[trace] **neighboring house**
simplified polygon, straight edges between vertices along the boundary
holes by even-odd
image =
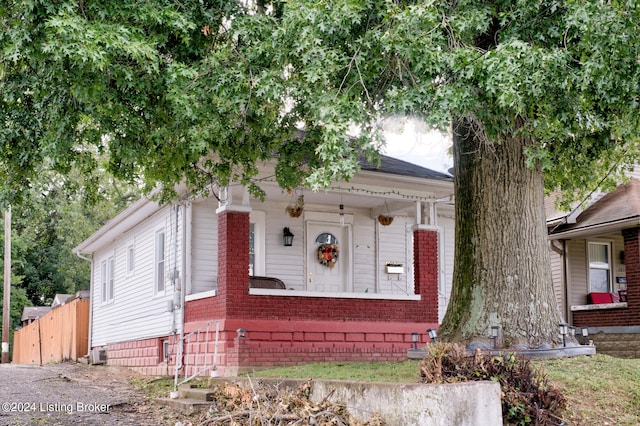
[[[552,271],[557,298],[565,321],[577,327],[589,327],[590,335],[601,333],[595,339],[599,341],[598,350],[623,356],[640,357],[640,181],[634,175],[628,183],[617,187],[614,191],[594,197],[587,205],[566,214],[553,213],[548,208],[547,221],[551,249]]]
[[[49,312],[52,308],[48,306],[34,306],[30,307],[24,307],[21,319],[21,324],[23,327],[29,324],[43,316]]]
[[[74,295],[72,294],[56,294],[52,302],[52,307],[55,308],[55,307],[64,305],[68,301],[74,297]]]
[[[453,264],[453,186],[452,177],[383,155],[380,167],[365,166],[350,182],[337,182],[325,191],[296,190],[291,194],[279,188],[273,178],[273,168],[266,167],[258,178],[267,198],[263,201],[252,198],[242,185],[231,185],[205,199],[184,194],[170,205],[161,206],[147,198],[136,202],[75,248],[76,253],[92,257],[90,349],[106,351],[108,364],[129,366],[147,374],[172,374],[180,337],[216,320],[219,333],[207,332],[205,344],[184,346],[185,354],[178,362],[197,364],[193,351],[216,353],[215,366],[223,374],[233,374],[250,367],[319,361],[404,359],[412,344],[411,332],[420,332],[420,342],[426,342],[426,328],[438,326],[448,302]],[[302,210],[296,218],[292,211],[299,206]]]

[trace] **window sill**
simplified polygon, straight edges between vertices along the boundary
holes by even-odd
[[[217,289],[213,289],[215,290],[211,290],[197,293],[188,295],[185,296],[185,300],[186,302],[191,301],[217,296]]]
[[[421,296],[413,294],[411,295],[387,294],[375,293],[348,293],[326,292],[303,291],[297,290],[281,290],[271,289],[249,288],[249,295],[276,296],[299,297],[331,298],[352,299],[386,300],[394,300],[417,301],[421,301]]]
[[[627,308],[628,306],[627,302],[620,302],[616,303],[597,304],[585,305],[577,305],[571,306],[571,312],[580,311],[606,310],[611,309]]]

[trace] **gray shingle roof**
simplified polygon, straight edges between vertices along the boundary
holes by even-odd
[[[361,166],[363,170],[394,174],[398,175],[439,180],[452,181],[453,177],[447,174],[436,171],[398,159],[384,155],[380,155],[380,165],[370,164],[363,159],[361,159]]]

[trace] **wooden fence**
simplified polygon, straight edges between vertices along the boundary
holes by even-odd
[[[28,325],[16,331],[14,335],[13,357],[12,364],[31,364],[40,365],[52,362],[59,362],[65,360],[76,360],[88,354],[89,299],[75,299],[68,303],[53,309],[47,314]]]

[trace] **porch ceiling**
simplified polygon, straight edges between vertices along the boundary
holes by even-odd
[[[313,191],[309,189],[296,189],[294,193],[289,193],[278,186],[274,181],[266,179],[261,180],[260,187],[266,192],[266,200],[273,202],[288,203],[293,199],[304,194],[305,204],[334,205],[337,212],[340,204],[343,204],[345,209],[354,208],[368,208],[377,215],[381,212],[393,215],[402,213],[411,215],[415,214],[415,206],[417,201],[430,202],[446,202],[452,200],[453,186],[450,181],[428,181],[424,179],[398,179],[390,175],[384,175],[384,182],[380,182],[380,173],[360,172],[361,173],[349,182],[337,182],[331,185],[327,190]],[[241,199],[243,188],[235,186],[233,196]]]

